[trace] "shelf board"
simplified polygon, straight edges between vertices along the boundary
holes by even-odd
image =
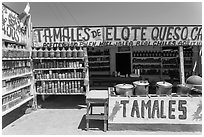
[[[107,61],[88,61],[88,63],[106,63],[111,62],[109,60]]]
[[[59,58],[53,57],[55,58],[32,58],[35,60],[48,60],[52,59],[50,60],[55,59],[59,59],[60,60],[65,59],[69,59],[73,60],[78,59],[84,59],[84,57],[78,58],[80,57],[74,58]]]
[[[27,98],[14,106],[3,112],[2,111],[2,116],[3,116],[15,109],[19,107],[27,102],[33,98],[33,96],[31,96]]]
[[[85,95],[87,93],[37,93],[35,94],[42,95]]]
[[[2,58],[3,61],[12,60],[31,60],[31,58]]]
[[[29,84],[23,85],[21,86],[16,88],[9,91],[4,92],[3,91],[2,96],[4,96],[11,93],[21,89],[25,87],[27,87],[31,85],[31,83],[27,83]]]
[[[135,58],[143,58],[141,59],[146,58],[152,58],[150,59],[155,58],[153,59],[157,58],[157,59],[162,57],[132,57]]]
[[[26,46],[28,44],[24,43],[20,43],[13,41],[5,39],[2,39],[2,41],[3,41],[16,44]]]
[[[34,69],[34,71],[47,70],[66,70],[69,69],[67,70],[74,69],[84,69],[86,67],[79,67],[77,68],[46,68]]]
[[[89,66],[89,68],[109,68],[111,66]]]
[[[80,80],[84,80],[86,78],[71,78],[69,79],[36,79],[36,81],[73,81]]]
[[[110,57],[110,55],[88,55],[88,58],[92,58],[105,57]]]
[[[29,75],[31,75],[33,73],[31,72],[27,73],[25,73],[12,76],[7,77],[3,77],[2,80],[7,80],[15,78],[24,76]]]
[[[162,64],[159,62],[139,62],[141,63],[137,62],[135,63],[131,63],[134,64]]]

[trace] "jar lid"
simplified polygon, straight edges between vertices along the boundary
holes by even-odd
[[[118,84],[114,87],[125,89],[129,89],[133,88],[133,85],[129,84]]]
[[[149,85],[149,82],[147,81],[136,81],[132,83],[135,85],[145,85],[143,86]]]
[[[157,85],[166,87],[170,87],[174,86],[170,83],[163,81],[159,82],[157,82]]]

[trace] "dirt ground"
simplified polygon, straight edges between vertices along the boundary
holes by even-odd
[[[194,131],[192,130],[186,131],[174,132],[168,129],[161,131],[152,131],[151,129],[145,130],[131,131],[127,130],[123,131],[122,130],[118,131],[111,131],[103,132],[103,121],[91,121],[90,125],[91,129],[88,131],[85,130],[85,115],[86,111],[85,98],[84,96],[50,96],[45,102],[39,101],[38,103],[42,108],[27,114],[23,114],[27,106],[25,105],[4,117],[2,119],[2,128],[3,126],[2,133],[4,135],[202,135],[202,129],[198,129]],[[12,120],[13,122],[8,123]]]

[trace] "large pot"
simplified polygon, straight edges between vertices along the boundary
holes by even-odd
[[[202,90],[202,78],[200,76],[194,75],[192,76],[190,76],[186,81],[186,83],[189,87],[194,88],[201,92]]]
[[[137,95],[147,95],[149,91],[149,85],[148,81],[135,81],[134,83],[133,81],[134,88],[135,86],[134,90],[134,94]]]
[[[180,95],[185,95],[190,94],[191,89],[185,84],[181,84],[177,85],[177,94]]]
[[[172,92],[172,86],[174,86],[170,83],[163,81],[161,82],[157,82],[156,85],[156,94],[159,95],[170,95]]]
[[[133,94],[133,85],[129,84],[118,84],[114,87],[116,88],[116,93],[120,95],[128,96],[132,96]]]

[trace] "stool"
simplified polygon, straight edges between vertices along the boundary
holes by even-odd
[[[92,90],[88,92],[86,96],[87,109],[86,118],[86,129],[89,130],[89,120],[103,120],[104,122],[104,131],[107,131],[108,112],[108,90]],[[96,107],[104,107],[104,114],[93,114],[93,108]]]

